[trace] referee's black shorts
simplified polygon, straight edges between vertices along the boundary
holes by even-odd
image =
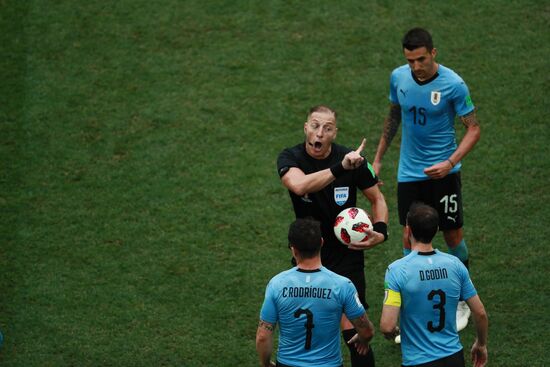
[[[398,208],[400,224],[406,226],[406,217],[411,205],[416,202],[421,202],[433,207],[438,211],[439,217],[439,230],[456,229],[463,227],[463,210],[461,188],[461,182],[460,171],[437,180],[429,180],[409,182],[398,182]]]

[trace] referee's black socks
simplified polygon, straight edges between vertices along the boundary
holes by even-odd
[[[353,344],[348,344],[348,342],[356,333],[355,329],[349,329],[347,330],[343,330],[342,333],[343,338],[350,351],[351,367],[375,367],[374,352],[373,354],[372,346],[370,346],[369,351],[366,355],[360,355]]]

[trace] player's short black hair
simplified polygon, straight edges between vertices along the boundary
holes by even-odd
[[[413,28],[407,32],[404,36],[402,40],[402,44],[403,48],[411,51],[418,48],[422,47],[426,47],[427,51],[431,52],[433,48],[433,42],[431,34],[426,30],[422,28]]]
[[[299,218],[290,224],[288,236],[289,247],[294,247],[303,258],[311,258],[317,255],[321,248],[322,237],[320,225],[320,222],[309,218]]]
[[[438,230],[439,220],[438,212],[431,206],[421,203],[413,203],[410,208],[407,215],[407,224],[410,228],[414,237],[418,242],[425,243],[431,243]]]

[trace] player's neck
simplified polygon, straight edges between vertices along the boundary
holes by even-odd
[[[317,258],[305,259],[297,259],[297,266],[299,269],[306,270],[315,270],[320,269],[322,265],[319,257],[315,257]]]
[[[434,62],[434,63],[433,67],[431,71],[427,77],[422,79],[418,78],[419,81],[424,82],[433,78],[436,73],[437,73],[439,68],[439,64]]]
[[[424,252],[430,252],[434,251],[434,249],[432,243],[424,244],[426,243],[416,242],[415,243],[411,243],[411,248],[413,251]]]

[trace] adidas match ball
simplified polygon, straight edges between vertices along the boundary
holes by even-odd
[[[351,207],[340,212],[336,218],[334,224],[334,232],[338,240],[344,244],[347,245],[353,242],[360,242],[367,239],[366,230],[368,228],[372,228],[372,223],[368,215],[363,209],[355,207]]]

